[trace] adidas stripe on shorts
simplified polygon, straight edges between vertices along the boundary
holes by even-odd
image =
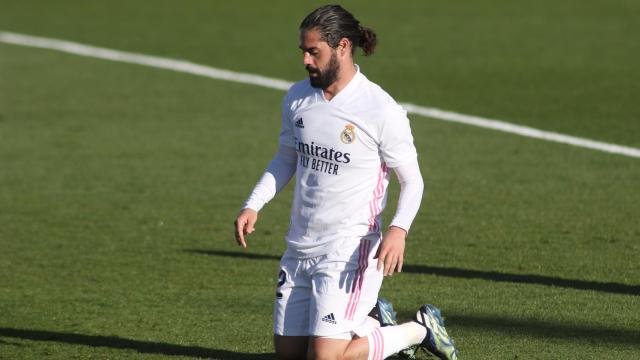
[[[334,252],[316,257],[301,259],[289,256],[285,253],[280,263],[280,270],[274,312],[274,334],[286,336],[317,336],[340,339],[351,339],[353,335],[364,336],[370,331],[371,322],[367,322],[367,315],[376,303],[383,278],[383,271],[377,271],[377,259],[374,259],[379,243],[379,238],[373,239],[362,238],[359,242],[345,241],[347,245]]]

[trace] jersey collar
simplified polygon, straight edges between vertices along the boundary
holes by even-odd
[[[349,95],[354,92],[358,85],[365,77],[360,71],[359,65],[355,64],[356,69],[356,73],[346,86],[341,90],[328,102],[325,98],[322,89],[317,89],[320,97],[324,102],[334,105],[339,105],[349,98]]]

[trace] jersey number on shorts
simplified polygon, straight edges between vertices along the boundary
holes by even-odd
[[[278,276],[278,282],[277,286],[278,288],[282,286],[286,281],[286,272],[282,269],[281,269]],[[280,299],[284,296],[283,295],[278,289],[276,292],[276,298]]]

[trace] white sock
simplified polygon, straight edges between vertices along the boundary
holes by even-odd
[[[401,325],[382,327],[376,329],[370,334],[367,337],[369,344],[369,351],[367,360],[381,360],[406,348],[412,345],[419,344],[427,336],[427,331],[425,327],[413,321],[402,324]]]

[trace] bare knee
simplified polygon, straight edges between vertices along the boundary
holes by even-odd
[[[368,344],[365,339],[342,340],[322,338],[314,337],[310,342],[307,360],[363,360],[367,358]]]
[[[359,357],[350,356],[353,355],[346,352],[344,353],[338,353],[330,351],[328,352],[309,352],[307,355],[307,360],[359,360]]]

